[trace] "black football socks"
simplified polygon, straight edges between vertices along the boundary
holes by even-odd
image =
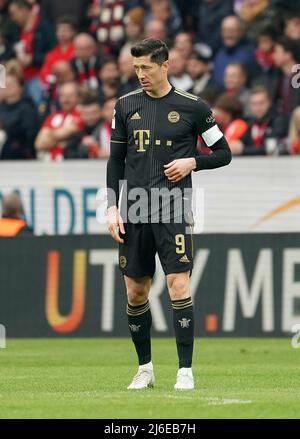
[[[127,305],[127,311],[129,328],[131,332],[131,336],[137,353],[140,366],[149,363],[151,360],[151,343],[150,332],[152,323],[152,319],[149,301],[148,300],[145,304],[137,306]]]
[[[173,322],[175,333],[179,363],[179,368],[190,368],[192,365],[193,350],[194,342],[194,314],[193,305],[191,297],[185,299],[172,301],[173,315]]]

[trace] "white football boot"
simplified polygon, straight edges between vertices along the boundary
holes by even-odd
[[[127,387],[128,390],[137,389],[151,388],[154,387],[155,379],[153,371],[153,365],[151,361],[150,363],[144,364],[146,365],[139,366],[137,374],[134,377],[131,384]]]
[[[175,390],[193,390],[194,388],[194,380],[192,370],[191,368],[181,368],[178,370],[176,383],[174,387]]]

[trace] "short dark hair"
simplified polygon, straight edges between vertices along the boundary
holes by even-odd
[[[76,19],[71,15],[62,15],[58,17],[55,23],[55,25],[56,29],[59,25],[64,24],[68,25],[76,32],[78,28],[78,23]]]
[[[160,65],[164,62],[169,59],[169,51],[167,45],[163,41],[156,39],[151,38],[147,38],[138,43],[131,48],[131,55],[138,58],[138,57],[150,55],[150,61]]]
[[[118,64],[118,62],[116,57],[112,55],[107,55],[103,57],[100,63],[99,70],[100,70],[107,64],[113,63],[114,64]]]
[[[254,85],[250,90],[250,96],[257,94],[263,93],[267,96],[270,101],[271,99],[270,93],[269,91],[265,86],[261,85]]]
[[[257,39],[257,40],[261,37],[269,37],[270,39],[275,41],[278,33],[277,32],[275,28],[271,26],[267,26],[263,28],[262,28],[258,34]]]
[[[229,62],[226,67],[231,66],[238,67],[241,71],[246,78],[247,76],[247,71],[245,67],[245,65],[240,62],[236,61],[231,61],[233,62]]]
[[[294,10],[289,10],[285,13],[284,14],[284,19],[285,25],[289,20],[296,19],[294,18],[299,19],[300,17],[300,12],[296,9]]]
[[[226,94],[222,94],[216,101],[214,105],[217,108],[219,108],[224,111],[231,114],[231,115],[233,119],[240,118],[242,117],[244,108],[243,109],[243,105],[239,99],[235,96],[228,95]]]
[[[9,3],[11,4],[15,4],[18,8],[31,10],[32,7],[30,3],[26,0],[13,0]]]
[[[299,49],[298,45],[295,40],[285,36],[282,36],[277,39],[276,44],[282,47],[284,51],[292,54],[294,60],[299,61]]]
[[[99,101],[98,96],[96,92],[90,90],[84,89],[85,90],[80,90],[80,104],[83,106],[97,105],[101,106],[100,102]]]

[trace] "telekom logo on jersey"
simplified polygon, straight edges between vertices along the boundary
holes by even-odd
[[[146,152],[145,148],[143,147],[150,145],[150,130],[134,130],[133,134],[135,142],[135,144],[138,147],[137,152]],[[165,142],[165,146],[167,147],[171,147],[173,142],[171,141],[173,140],[166,140]],[[155,142],[154,142],[156,146],[160,146],[162,143],[160,139],[156,139]]]

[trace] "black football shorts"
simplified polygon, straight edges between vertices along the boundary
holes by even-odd
[[[136,224],[128,223],[124,224],[125,230],[125,235],[120,233],[121,238],[124,239],[124,244],[119,244],[119,266],[122,273],[127,276],[136,278],[149,276],[152,278],[155,272],[155,257],[157,252],[165,275],[173,273],[192,271],[194,251],[193,246],[193,221],[187,222],[184,221],[180,223],[140,223]]]

